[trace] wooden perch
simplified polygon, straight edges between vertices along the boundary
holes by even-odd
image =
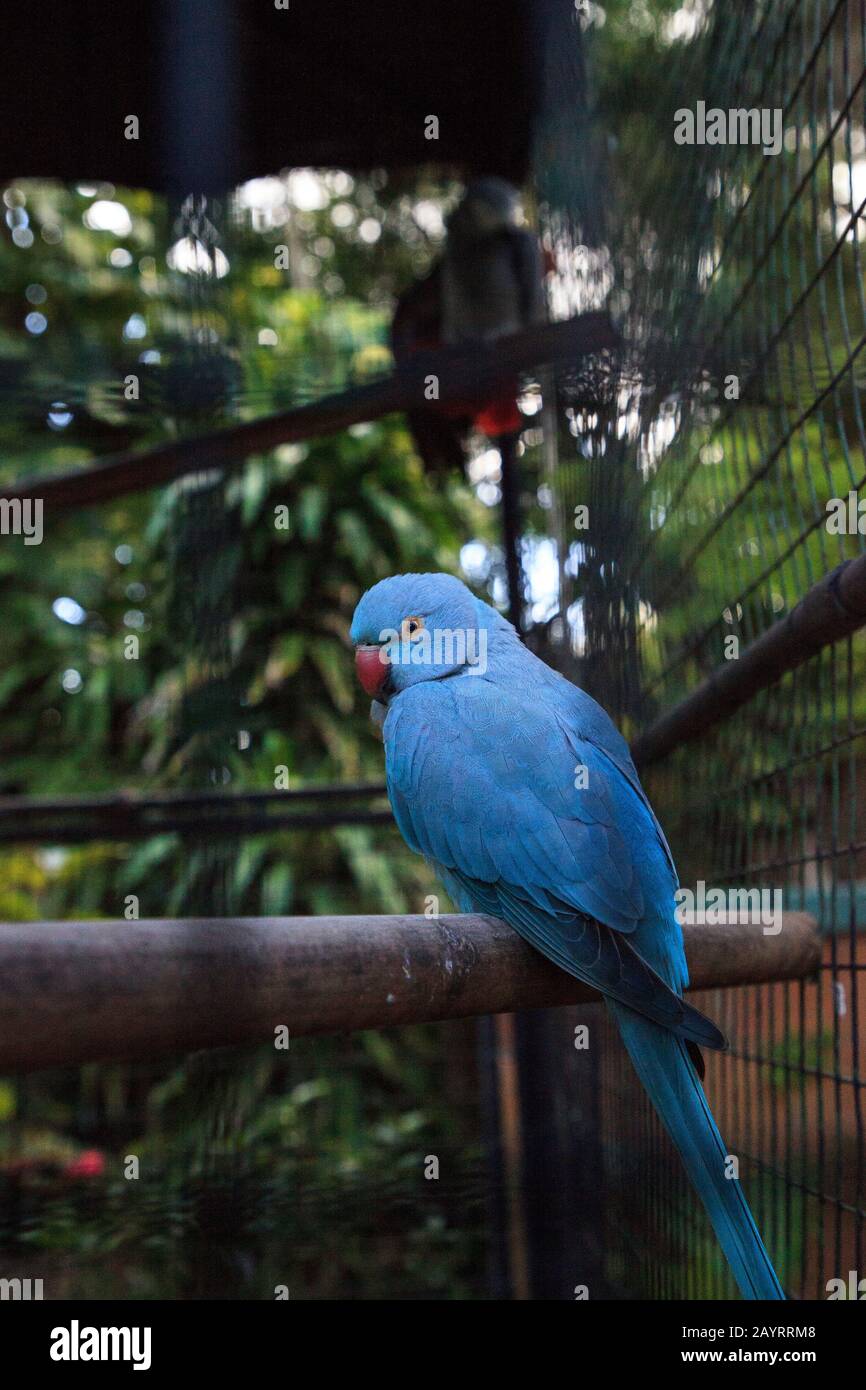
[[[190,473],[236,465],[252,455],[271,451],[278,446],[341,431],[352,425],[379,419],[394,412],[425,407],[425,380],[432,374],[438,378],[439,403],[492,394],[520,373],[557,361],[573,361],[587,354],[617,347],[619,340],[605,312],[591,312],[567,321],[531,327],[487,346],[451,347],[420,354],[385,378],[280,413],[221,429],[203,436],[173,441],[149,450],[119,455],[87,468],[22,480],[0,491],[0,501],[27,498],[43,500],[48,516],[158,486]]]
[[[222,1045],[274,1041],[276,1028],[285,1025],[295,1037],[593,1001],[598,995],[547,962],[502,921],[477,915],[446,915],[434,920],[419,916],[0,923],[0,1072],[14,1072],[107,1059],[143,1059]],[[821,954],[814,919],[801,912],[787,912],[777,935],[765,935],[760,925],[685,926],[684,933],[693,989],[801,978],[815,971]]]

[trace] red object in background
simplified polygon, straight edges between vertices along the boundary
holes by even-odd
[[[494,399],[462,398],[408,412],[409,424],[420,456],[429,472],[442,475],[466,465],[466,436],[473,427],[492,440],[518,432],[526,424],[516,404],[520,381],[516,378]],[[422,353],[442,348],[441,309],[441,265],[437,265],[427,276],[411,285],[399,298],[392,325],[391,340],[396,363],[405,362]],[[556,268],[552,251],[542,247],[542,268],[544,277]]]
[[[87,1178],[100,1176],[104,1173],[106,1165],[104,1156],[99,1150],[91,1149],[83,1151],[65,1167],[64,1173],[67,1177],[76,1178]]]
[[[491,439],[495,439],[502,435],[519,431],[525,423],[514,398],[517,388],[515,383],[514,393],[486,405],[474,418],[475,427]]]
[[[469,398],[448,401],[437,408],[436,413],[450,419],[467,421],[467,417],[472,426],[491,439],[520,430],[525,422],[518,408],[516,400],[520,385],[516,378],[507,393],[497,399],[485,401]],[[442,348],[440,339],[431,336],[411,348],[407,354],[410,358],[414,353]]]

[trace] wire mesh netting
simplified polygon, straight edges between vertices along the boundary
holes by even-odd
[[[866,341],[862,212],[866,206],[866,7],[861,0],[560,6],[546,36],[536,141],[536,209],[555,266],[549,292],[555,317],[608,307],[622,331],[623,352],[524,384],[539,417],[522,432],[528,641],[603,702],[631,739],[787,615],[809,588],[864,548],[857,504],[864,488],[861,349]],[[84,1140],[123,1144],[150,1113],[152,1153],[178,1184],[185,1225],[174,1246],[174,1273],[154,1269],[152,1289],[211,1293],[221,1283],[256,1295],[285,1276],[317,1297],[407,1289],[565,1297],[588,1282],[593,1295],[694,1299],[734,1292],[725,1261],[601,1006],[518,1025],[525,1186],[503,1197],[482,1155],[492,1128],[480,1113],[470,1030],[310,1043],[287,1060],[268,1054],[180,1062],[167,1078],[108,1070],[69,1080],[65,1114]],[[345,632],[355,599],[374,577],[399,569],[463,569],[503,607],[502,555],[478,509],[501,501],[496,450],[470,461],[474,499],[452,479],[438,496],[411,458],[408,437],[397,427],[356,425],[337,439],[285,446],[228,477],[214,471],[174,486],[147,512],[139,498],[92,531],[94,581],[65,598],[69,555],[25,556],[2,594],[18,621],[5,622],[23,693],[4,711],[4,790],[70,792],[86,768],[95,792],[119,786],[264,789],[375,782],[382,760],[345,678]],[[452,195],[451,180],[388,185],[385,176],[299,170],[246,185],[221,217],[217,208],[189,206],[174,226],[151,195],[82,184],[6,191],[9,226],[25,251],[60,245],[60,222],[77,232],[38,272],[21,262],[16,288],[33,308],[26,373],[21,358],[0,361],[8,440],[4,482],[29,460],[71,468],[97,453],[203,431],[379,378],[390,368],[387,323],[395,292],[430,266]],[[784,1287],[794,1296],[826,1297],[829,1282],[864,1268],[863,943],[866,843],[857,828],[864,793],[863,648],[860,636],[827,646],[705,733],[642,771],[684,884],[781,894],[786,908],[816,915],[824,937],[819,979],[717,992],[695,1002],[727,1030],[730,1053],[707,1058],[707,1091]],[[418,911],[431,883],[394,834],[333,804],[304,838],[256,838],[253,816],[216,845],[206,824],[105,851],[98,843],[44,868],[43,915],[117,915],[131,892],[145,914]],[[50,291],[87,280],[117,343],[97,352],[98,334],[66,331],[44,337]],[[436,1144],[451,1166],[441,1208],[417,1196],[417,1154]],[[264,1272],[240,1254],[232,1214],[240,1198],[243,1245],[268,1209],[275,1230]],[[225,1236],[225,1268],[198,1282],[213,1249],[193,1252],[191,1275],[183,1242],[209,1220]],[[53,1098],[41,1082],[21,1082],[15,1100],[24,1116],[44,1116]],[[52,604],[69,631],[30,652],[34,622]],[[117,632],[152,634],[141,663],[127,663]],[[44,671],[63,667],[72,716],[44,686]],[[24,1244],[32,1215],[15,1207],[2,1239]],[[227,1183],[188,1202],[178,1174]],[[556,591],[537,598],[544,554],[555,556]],[[129,369],[141,380],[141,407],[120,399]],[[136,250],[92,246],[114,227]],[[574,1019],[587,1017],[592,1045],[576,1050]],[[104,1246],[114,1249],[118,1212],[106,1207]],[[130,1219],[124,1240],[135,1242],[152,1217]],[[308,1189],[286,1228],[281,1203]],[[60,769],[46,768],[33,755],[48,747]]]
[[[381,747],[370,733],[369,702],[355,698],[346,633],[354,604],[370,581],[394,568],[456,567],[470,496],[436,497],[414,459],[405,427],[396,419],[254,456],[228,478],[203,451],[198,470],[165,487],[57,518],[42,547],[3,550],[0,579],[3,636],[1,793],[9,795],[0,881],[0,916],[34,918],[418,911],[432,883],[368,796],[381,787]],[[291,1042],[291,1051],[268,1045],[0,1078],[0,1266],[4,1277],[44,1276],[47,1297],[270,1297],[279,1283],[310,1297],[484,1296],[490,1184],[480,1145],[471,1025]],[[14,321],[35,306],[14,347],[0,342],[0,427],[6,447],[1,482],[78,468],[104,455],[201,434],[383,376],[391,367],[387,328],[393,286],[425,270],[442,231],[440,180],[393,188],[383,177],[298,169],[244,186],[227,204],[193,198],[174,210],[146,191],[83,183],[72,187],[22,178],[4,192],[9,238],[0,247]],[[315,800],[303,823],[275,825],[245,814],[214,835],[215,800],[245,791],[262,810],[294,795]],[[127,841],[122,802],[135,788],[156,792],[156,818]],[[113,1160],[133,1137],[149,1178],[141,1203]],[[19,798],[46,797],[66,824],[16,825]],[[415,1159],[432,1149],[444,1164],[442,1184],[419,1183]],[[188,814],[180,827],[160,818],[181,791]],[[103,792],[108,803],[97,827],[80,811]]]
[[[632,737],[789,613],[813,584],[864,548],[856,507],[863,488],[862,349],[866,340],[863,257],[866,133],[864,129],[864,7],[858,3],[777,3],[685,7],[654,33],[653,95],[641,92],[611,115],[610,30],[589,23],[585,45],[598,97],[588,150],[606,225],[588,233],[580,192],[568,212],[547,213],[564,291],[583,303],[604,298],[620,316],[629,348],[615,380],[597,383],[595,401],[570,400],[569,429],[556,476],[563,559],[563,654]],[[643,771],[644,782],[671,842],[683,886],[780,893],[786,909],[803,908],[817,916],[825,942],[818,981],[767,984],[695,998],[733,1040],[729,1054],[708,1058],[707,1091],[781,1279],[791,1296],[826,1298],[830,1281],[862,1269],[866,1172],[863,1115],[864,904],[866,861],[857,812],[864,795],[864,652],[860,635],[826,647],[709,731]],[[603,1049],[601,1100],[607,1275],[623,1291],[650,1297],[725,1297],[733,1290],[716,1245],[615,1037]],[[676,127],[694,139],[678,145]]]

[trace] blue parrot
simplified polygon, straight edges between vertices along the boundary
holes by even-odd
[[[528,651],[509,622],[454,577],[444,574],[402,574],[383,580],[364,593],[350,626],[359,680],[373,700],[372,714],[383,730],[389,798],[399,829],[411,849],[427,857],[460,909],[498,916],[556,965],[602,992],[642,1083],[683,1159],[744,1298],[785,1298],[737,1179],[725,1177],[726,1151],[695,1068],[700,1047],[722,1049],[728,1044],[718,1028],[681,997],[688,980],[681,930],[675,915],[676,872],[668,844],[638,778],[627,744],[599,704]]]

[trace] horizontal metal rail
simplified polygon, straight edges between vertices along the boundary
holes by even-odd
[[[168,833],[180,833],[209,839],[290,829],[322,829],[337,824],[388,824],[394,819],[387,805],[374,805],[388,796],[384,784],[348,784],[333,786],[227,792],[187,792],[152,794],[118,793],[85,797],[0,797],[0,843],[72,844],[93,841],[131,841]]]
[[[845,562],[813,586],[790,612],[744,649],[738,658],[723,662],[690,694],[649,726],[632,744],[632,754],[639,769],[660,760],[679,745],[697,737],[713,725],[727,718],[762,690],[779,680],[786,672],[796,669],[826,646],[852,634],[866,623],[866,554]]]
[[[91,839],[124,840],[177,831],[217,836],[262,833],[278,829],[326,828],[339,823],[388,824],[393,817],[385,806],[361,809],[351,802],[384,798],[387,790],[381,783],[277,790],[151,794],[126,793],[80,798],[0,797],[0,843],[76,843]],[[696,738],[823,648],[854,633],[866,624],[866,559],[865,555],[843,563],[811,588],[795,607],[733,660],[723,662],[695,690],[651,724],[631,745],[635,762],[639,769],[661,760],[680,744]],[[320,800],[329,804],[329,809],[297,810],[297,806]]]
[[[249,421],[196,437],[167,443],[148,450],[122,454],[88,467],[59,474],[25,479],[0,490],[0,500],[41,499],[50,515],[155,487],[190,473],[236,465],[252,455],[271,451],[282,444],[302,441],[344,430],[354,424],[375,420],[396,412],[424,408],[426,379],[433,374],[438,378],[438,401],[443,404],[493,393],[522,371],[616,347],[620,342],[605,312],[591,312],[563,322],[535,326],[497,340],[494,344],[444,348],[419,355],[400,365],[392,375],[265,418]]]
[[[595,1000],[598,995],[546,961],[501,920],[470,915],[156,920],[0,924],[0,1074],[103,1059],[144,1059],[204,1048],[275,1040],[278,1028],[295,1037],[490,1014]],[[817,969],[821,951],[813,917],[789,911],[776,935],[742,921],[724,925],[686,925],[684,934],[693,990],[805,977]]]

